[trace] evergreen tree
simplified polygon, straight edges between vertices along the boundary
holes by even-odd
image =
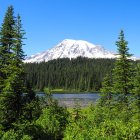
[[[13,60],[11,64],[12,65],[11,69],[13,72],[13,83],[12,83],[15,96],[15,107],[17,118],[20,116],[22,105],[22,94],[25,89],[24,84],[24,80],[25,74],[24,70],[23,61],[25,56],[23,51],[22,48],[22,44],[23,46],[22,40],[24,39],[23,37],[25,33],[23,29],[22,28],[21,20],[20,15],[18,15],[15,22],[15,41],[13,47],[11,48],[12,50]]]
[[[23,61],[25,56],[22,48],[23,44],[24,45],[22,40],[26,38],[24,38],[25,33],[23,29],[22,28],[21,18],[19,14],[17,16],[15,27],[16,34],[15,35],[16,40],[15,43],[15,48],[14,46],[13,50],[15,54],[16,65],[17,65],[23,69],[23,62],[22,59]]]
[[[1,78],[0,82],[1,82],[0,92],[1,90],[0,99],[0,122],[4,127],[6,129],[10,128],[12,123],[18,119],[20,115],[21,107],[21,98],[23,90],[23,72],[24,74],[22,61],[24,56],[23,53],[21,46],[22,48],[22,43],[23,35],[21,27],[21,21],[19,15],[16,22],[14,15],[14,10],[12,6],[9,6],[5,16],[4,21],[2,25],[0,43],[0,61],[1,67],[0,72]]]
[[[15,32],[14,25],[15,27],[14,11],[12,6],[9,6],[5,16],[4,21],[2,25],[1,31],[0,46],[0,63],[1,67],[0,71],[1,79],[1,87],[0,92],[1,90],[0,99],[0,123],[1,123],[6,126],[10,121],[10,123],[14,121],[13,120],[15,117],[16,119],[15,112],[12,111],[13,105],[12,107],[13,96],[12,94],[13,90],[9,82],[9,80],[13,80],[11,79],[14,77],[10,76],[13,72],[10,69],[10,64],[12,60],[13,55],[11,55],[11,49],[14,44],[14,40],[15,40],[14,36]]]
[[[131,82],[133,75],[132,60],[130,58],[132,55],[128,53],[129,49],[127,46],[127,41],[125,41],[124,34],[123,30],[122,32],[121,30],[120,35],[117,42],[116,43],[116,44],[118,48],[118,58],[115,64],[115,67],[113,71],[113,83],[114,81],[113,85],[113,89],[114,93],[115,93],[123,95],[123,98],[122,99],[126,101],[127,100],[127,96],[125,95],[128,95],[132,89],[132,82]]]
[[[8,71],[4,69],[6,68],[4,67],[7,67],[11,60],[10,61],[11,47],[13,44],[14,36],[13,36],[15,32],[14,30],[14,26],[15,24],[13,7],[11,6],[9,6],[7,11],[5,15],[4,21],[2,25],[2,27],[0,33],[0,68],[1,66],[0,71],[0,92],[1,92],[3,87],[4,81],[3,81],[8,75]]]

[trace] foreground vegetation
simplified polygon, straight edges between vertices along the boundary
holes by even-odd
[[[119,104],[115,102],[113,102],[115,103],[109,106],[111,107],[105,106],[106,107],[100,106],[91,106],[83,109],[80,108],[70,109],[70,111],[65,108],[59,107],[55,104],[54,104],[47,106],[43,109],[41,114],[39,118],[31,122],[27,121],[20,123],[20,125],[16,125],[11,129],[5,132],[1,131],[1,136],[3,135],[2,139],[7,140],[11,139],[18,140],[22,139],[27,140],[35,139],[36,140],[42,140],[46,139],[53,140],[57,140],[61,139],[68,140],[86,140],[86,139],[90,140],[103,139],[108,140],[117,139],[115,140],[121,139],[123,140],[128,139],[133,140],[140,139],[140,112],[138,112],[138,109],[135,104],[133,104],[129,105],[129,107],[124,104]]]
[[[109,106],[95,106],[97,107],[92,106],[82,110],[78,110],[78,112],[76,115],[72,115],[76,113],[74,110],[72,113],[69,117],[69,122],[64,133],[64,140],[75,140],[73,139],[80,140],[98,140],[102,139],[107,140],[116,140],[121,139],[123,140],[128,139],[133,140],[140,139],[140,121],[139,119],[140,115],[137,108],[135,108],[133,104],[128,107],[124,106],[126,105],[120,104],[115,103]]]
[[[24,55],[22,48],[23,43],[22,42],[24,34],[22,27],[21,20],[19,14],[15,19],[13,7],[9,6],[7,11],[0,32],[0,105],[0,139],[3,140],[64,140],[125,140],[133,140],[140,139],[140,64],[135,65],[130,59],[130,55],[128,51],[127,43],[124,38],[124,34],[122,30],[118,40],[116,43],[119,56],[115,63],[113,70],[108,73],[104,79],[101,90],[102,96],[100,100],[94,106],[90,106],[86,108],[81,108],[78,106],[72,109],[67,109],[67,108],[58,106],[58,102],[53,99],[49,88],[44,89],[46,96],[42,98],[37,98],[33,90],[30,82],[25,80],[25,73],[23,61]],[[83,74],[80,78],[82,78],[86,81]],[[85,84],[84,89],[88,86]],[[80,58],[80,62],[84,60]],[[40,83],[40,80],[36,81]],[[82,88],[83,90],[83,83]]]

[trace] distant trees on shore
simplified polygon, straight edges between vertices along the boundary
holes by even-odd
[[[48,87],[53,89],[56,88],[60,88],[79,91],[99,91],[103,79],[106,74],[109,71],[113,68],[115,60],[111,59],[91,59],[79,57],[75,59],[71,59],[66,58],[54,60],[48,62],[36,63],[29,63],[25,64],[26,78],[26,82],[30,82],[34,89],[43,90],[44,87]]]

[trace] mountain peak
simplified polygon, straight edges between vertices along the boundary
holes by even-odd
[[[92,47],[101,46],[99,45],[94,45],[86,41],[82,40],[75,40],[69,39],[65,39],[60,43],[65,44],[67,44],[72,45],[70,44],[75,45],[84,46],[82,47],[87,46]]]
[[[41,53],[39,53],[35,55],[33,55],[25,60],[24,62],[28,63],[39,62],[46,61],[46,62],[54,59],[61,58],[76,58],[80,56],[82,57],[95,58],[115,58],[116,56],[112,53],[106,50],[100,45],[95,45],[89,42],[82,40],[75,40],[69,39],[65,39],[57,45],[51,49],[48,50]]]

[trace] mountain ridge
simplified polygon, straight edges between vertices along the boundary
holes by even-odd
[[[64,39],[64,40],[52,48],[46,51],[41,52],[34,55],[32,55],[24,60],[25,63],[32,63],[37,62],[37,63],[45,61],[46,62],[54,59],[63,58],[67,58],[71,59],[72,58],[76,58],[82,56],[80,57],[95,58],[106,58],[113,59],[118,57],[113,53],[107,50],[103,47],[100,45],[95,45],[89,42],[82,40],[76,40],[68,39]],[[135,57],[132,58],[136,59]]]

